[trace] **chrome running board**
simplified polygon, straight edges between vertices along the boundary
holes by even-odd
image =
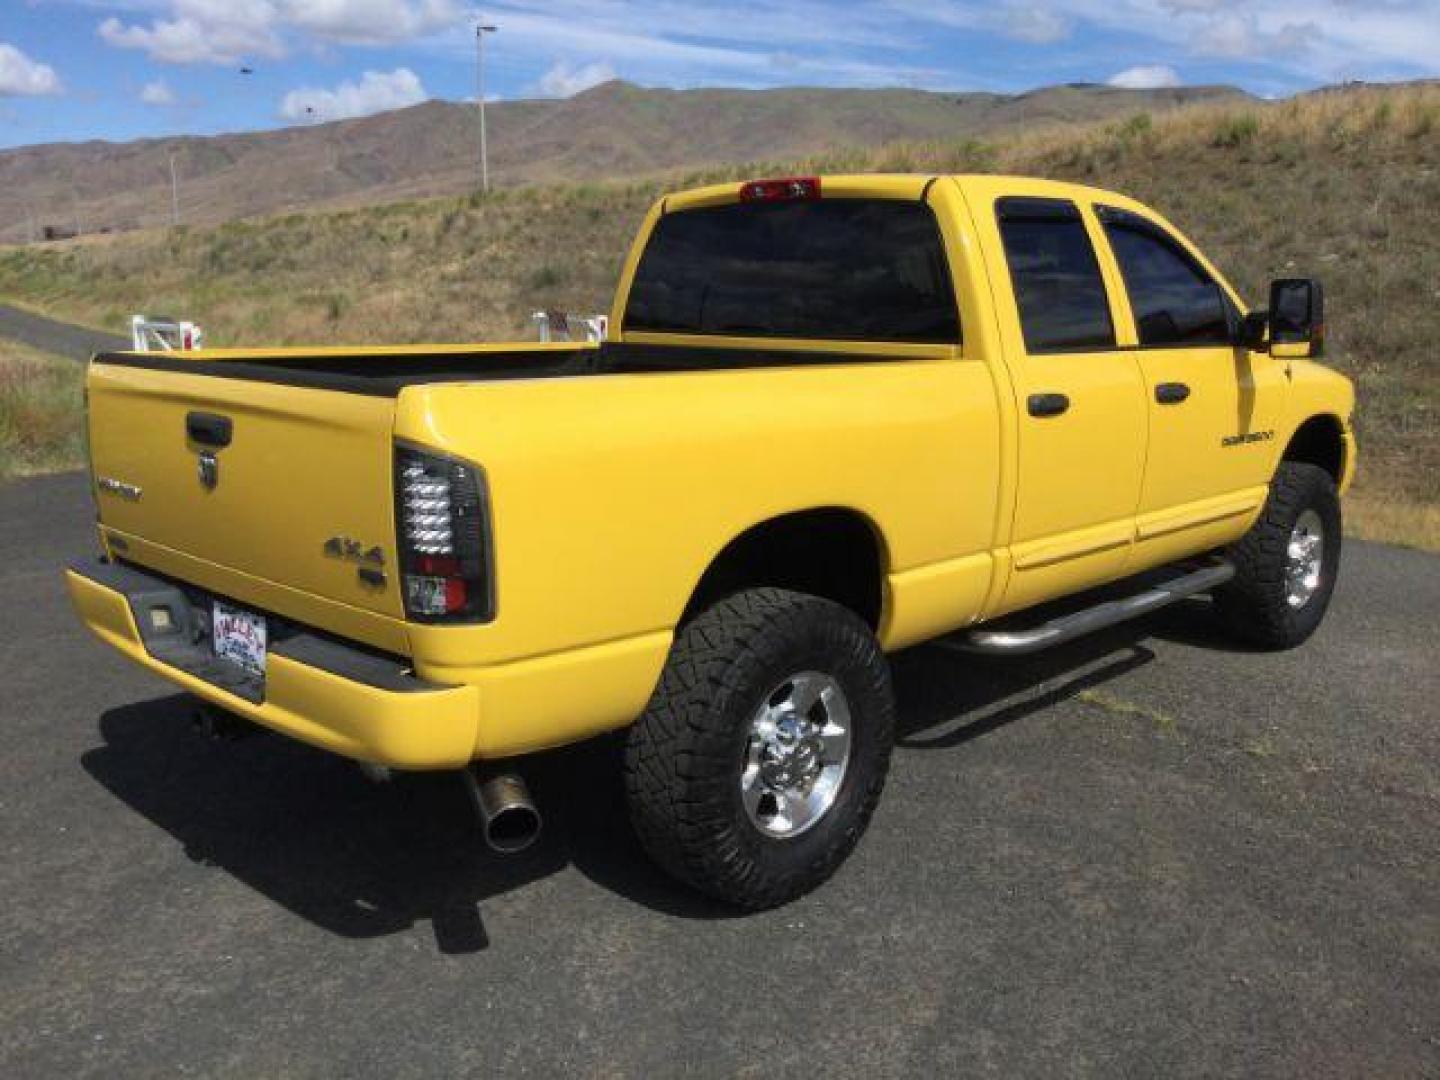
[[[990,630],[982,628],[940,639],[934,643],[943,647],[974,654],[1016,656],[1037,652],[1128,620],[1148,614],[1177,601],[1218,587],[1233,578],[1236,569],[1230,562],[1221,562],[1191,572],[1132,596],[1103,602],[1077,612],[1058,617],[1031,629],[1019,630]]]

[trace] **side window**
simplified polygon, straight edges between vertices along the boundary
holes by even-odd
[[[1157,225],[1135,214],[1110,208],[1100,208],[1100,217],[1122,273],[1136,321],[1141,346],[1228,344],[1232,339],[1230,307],[1221,288],[1184,248],[1162,231]]]
[[[1064,200],[1011,197],[996,202],[999,226],[1016,296],[1027,351],[1031,353],[1092,350],[1114,347],[1115,337],[1104,283],[1090,238],[1075,204]]]

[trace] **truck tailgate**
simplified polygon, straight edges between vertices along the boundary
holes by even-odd
[[[235,599],[246,600],[244,582],[252,577],[378,615],[403,619],[403,603],[394,575],[393,432],[395,399],[97,362],[88,380],[90,447],[100,521],[108,529],[226,569]]]

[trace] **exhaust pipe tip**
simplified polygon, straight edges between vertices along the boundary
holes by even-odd
[[[497,774],[484,779],[477,778],[473,769],[467,769],[462,772],[481,823],[482,834],[488,846],[498,853],[513,854],[523,851],[533,845],[541,833],[543,821],[523,779],[514,773]]]
[[[484,833],[487,844],[498,853],[511,854],[518,853],[532,846],[539,837],[542,827],[542,820],[534,805],[516,805],[505,808],[485,823]]]

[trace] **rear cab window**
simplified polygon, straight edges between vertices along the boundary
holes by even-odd
[[[675,211],[659,218],[635,271],[622,324],[626,332],[894,343],[959,344],[961,337],[960,319],[942,237],[934,211],[923,201],[870,198],[822,198],[811,200],[739,203]]]
[[[1226,345],[1232,343],[1239,315],[1223,289],[1187,249],[1155,222],[1133,212],[1100,205],[1095,209],[1118,264],[1134,316],[1139,344],[1143,347],[1178,347],[1202,345]]]
[[[996,201],[996,213],[1027,352],[1033,354],[1094,351],[1115,347],[1116,340],[1107,293],[1095,250],[1076,203],[1062,199],[1007,196]]]

